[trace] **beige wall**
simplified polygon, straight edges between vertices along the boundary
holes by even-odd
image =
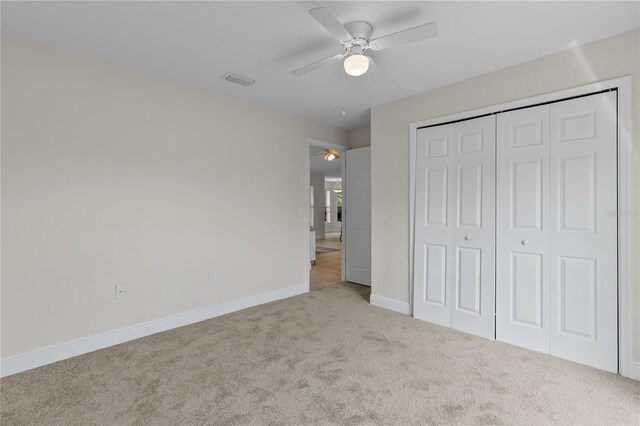
[[[367,147],[371,145],[371,127],[367,127],[365,128],[357,129],[350,131],[350,147],[353,149],[358,148]]]
[[[372,117],[372,293],[408,303],[410,294],[409,268],[409,123],[488,106],[626,75],[632,75],[632,95],[633,138],[637,159],[639,143],[640,127],[640,32],[636,30],[488,74],[373,108]],[[636,306],[640,306],[640,290],[636,282],[635,293],[637,300]],[[635,361],[640,360],[637,341]],[[640,317],[634,317],[635,324],[640,324]]]
[[[348,132],[211,92],[4,34],[2,38],[2,171],[2,306],[2,358],[35,349],[267,291],[304,283],[307,224],[296,209],[307,206],[307,177],[304,170],[307,137],[348,146]],[[114,284],[127,283],[127,299],[114,299]],[[217,283],[208,283],[208,269],[217,270]],[[264,181],[282,183],[265,192]]]

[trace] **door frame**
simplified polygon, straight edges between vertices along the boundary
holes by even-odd
[[[482,115],[495,114],[508,110],[533,106],[617,88],[618,100],[617,180],[618,190],[618,338],[618,373],[624,376],[640,380],[640,363],[633,363],[633,348],[634,284],[638,282],[637,261],[640,256],[637,243],[638,229],[633,219],[637,219],[638,211],[638,198],[634,190],[639,178],[634,170],[638,170],[637,148],[633,146],[631,107],[632,98],[631,85],[631,75],[598,82],[481,108],[420,121],[409,123],[409,200],[409,245],[410,309],[413,316],[414,298],[414,276],[413,272],[414,250],[416,135],[418,128],[473,118]]]
[[[306,196],[305,209],[305,242],[306,242],[304,271],[305,269],[305,281],[308,293],[310,286],[310,266],[309,243],[309,228],[310,210],[309,201],[311,196],[310,191],[310,156],[311,146],[337,150],[344,154],[349,148],[345,146],[327,142],[312,138],[305,138],[305,169],[306,183],[305,192]],[[341,265],[341,280],[345,281],[345,252],[344,248],[346,239],[346,217],[343,213],[342,218]],[[342,210],[345,211],[345,202],[346,194],[344,194],[345,182],[345,171],[346,155],[342,155],[343,160],[341,166],[342,170],[341,173],[343,192],[343,201]]]

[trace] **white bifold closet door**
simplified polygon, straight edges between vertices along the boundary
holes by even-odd
[[[549,321],[549,159],[549,104],[500,114],[497,119],[497,192],[496,303],[496,338],[520,346],[543,352],[549,353],[548,325]]]
[[[495,240],[495,115],[476,119],[441,126],[419,129],[417,135],[415,238],[414,284],[414,317],[488,338],[494,338]]]
[[[614,91],[566,101],[499,114],[497,125],[497,200],[496,339],[548,353],[612,372],[617,372],[617,221],[614,213],[617,205],[616,166],[616,95]]]

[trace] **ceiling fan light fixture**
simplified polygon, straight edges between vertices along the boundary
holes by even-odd
[[[326,149],[323,154],[323,158],[328,161],[331,161],[335,159],[340,157],[340,152],[332,149]]]
[[[346,73],[352,76],[360,76],[364,74],[368,71],[369,65],[369,57],[359,54],[355,54],[346,58],[344,62],[344,69]]]

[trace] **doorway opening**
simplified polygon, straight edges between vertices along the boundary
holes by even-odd
[[[309,152],[309,195],[309,256],[310,262],[309,281],[310,291],[317,290],[343,282],[343,220],[342,216],[343,192],[344,149],[330,148],[322,145],[309,145]]]

